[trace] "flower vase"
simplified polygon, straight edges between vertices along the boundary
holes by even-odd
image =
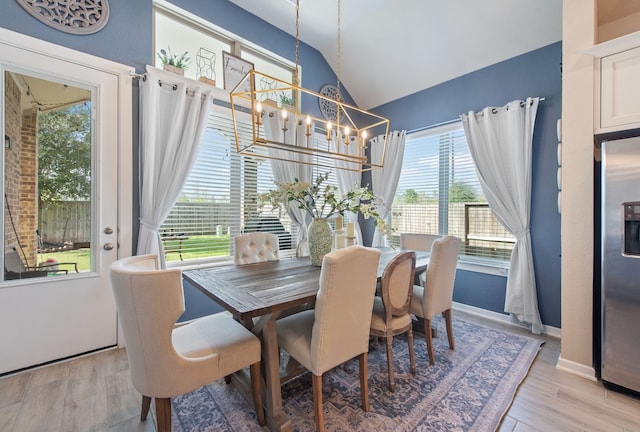
[[[308,238],[309,252],[311,259],[311,264],[314,266],[322,266],[323,256],[331,251],[332,247],[333,234],[332,229],[329,223],[326,219],[314,218],[308,229]]]

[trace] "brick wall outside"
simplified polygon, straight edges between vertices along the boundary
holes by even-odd
[[[36,233],[38,217],[37,162],[37,128],[38,112],[34,109],[23,112],[22,131],[22,145],[20,153],[20,181],[19,192],[20,214],[19,237],[21,243],[25,254],[30,265],[37,265],[37,244]]]
[[[34,109],[22,114],[20,102],[21,94],[18,86],[10,74],[6,72],[5,79],[5,133],[10,137],[12,145],[10,149],[5,148],[5,190],[6,196],[5,219],[5,247],[15,247],[24,251],[29,265],[35,265],[37,258],[36,230],[37,226],[37,142],[36,138],[37,126],[37,113]]]

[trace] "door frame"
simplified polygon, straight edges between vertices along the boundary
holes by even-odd
[[[50,57],[79,66],[91,68],[114,76],[117,80],[117,94],[106,96],[117,98],[117,130],[115,134],[117,141],[116,160],[117,171],[116,175],[117,181],[117,223],[115,228],[117,245],[116,259],[132,256],[133,236],[133,86],[132,81],[136,71],[133,67],[125,65],[28,36],[5,29],[0,27],[0,42],[4,45],[35,54]],[[122,346],[124,341],[118,324],[115,344]],[[16,328],[5,328],[0,331],[20,331]],[[12,66],[11,60],[3,62],[8,66]],[[108,272],[108,269],[99,269],[100,272]],[[38,366],[34,365],[24,365],[24,367]],[[24,285],[25,280],[17,283]],[[118,322],[117,313],[114,322]],[[4,122],[4,114],[0,121]]]

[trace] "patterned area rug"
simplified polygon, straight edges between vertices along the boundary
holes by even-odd
[[[394,393],[388,392],[388,382],[385,345],[383,341],[369,350],[370,412],[366,413],[361,410],[357,359],[348,362],[324,375],[323,391],[326,431],[494,431],[508,408],[519,385],[525,377],[540,348],[542,341],[529,337],[494,329],[455,318],[453,322],[456,350],[449,350],[443,319],[436,319],[433,324],[438,330],[438,337],[433,340],[437,364],[429,366],[424,335],[414,333],[417,371],[414,377],[409,372],[409,362],[406,336],[394,338],[393,348],[396,388]],[[177,432],[198,431],[261,431],[253,411],[234,387],[220,381],[173,400],[173,430]],[[283,386],[284,411],[290,416],[296,432],[315,431],[311,378],[308,372]]]

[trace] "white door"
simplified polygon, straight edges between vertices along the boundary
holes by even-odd
[[[128,75],[130,68],[31,38],[0,29],[0,69],[2,80],[2,114],[5,143],[2,167],[3,246],[4,276],[0,282],[0,374],[115,345],[117,341],[117,316],[108,276],[109,265],[119,257],[129,255],[131,242],[131,79]],[[57,261],[57,267],[45,263]]]

